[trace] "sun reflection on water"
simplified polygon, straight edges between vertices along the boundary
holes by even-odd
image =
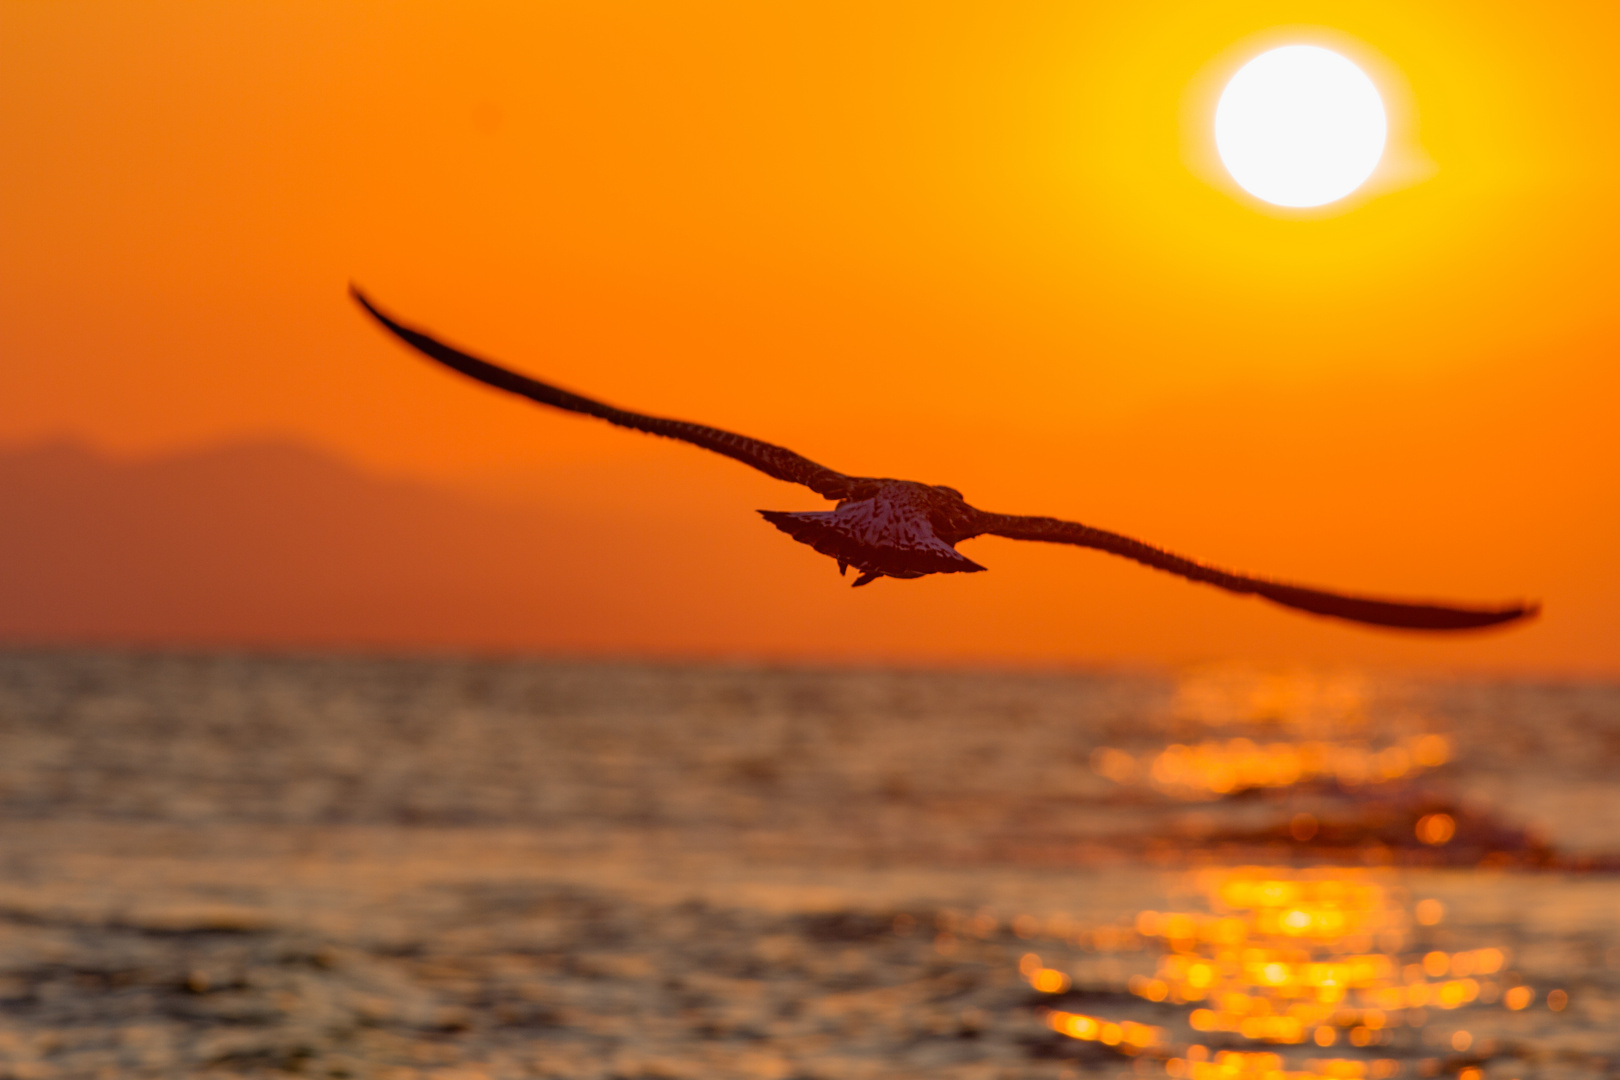
[[[1194,1030],[1238,1033],[1247,1039],[1276,1043],[1334,1045],[1343,1037],[1354,1046],[1386,1045],[1394,1026],[1427,1023],[1426,1008],[1454,1009],[1496,993],[1473,976],[1500,973],[1507,957],[1497,948],[1427,953],[1420,964],[1403,964],[1400,959],[1412,920],[1383,884],[1356,879],[1354,872],[1336,869],[1304,878],[1260,871],[1205,872],[1203,884],[1215,913],[1198,915],[1144,911],[1137,917],[1138,931],[1160,940],[1166,948],[1154,976],[1132,979],[1131,991],[1149,1000],[1205,1004],[1187,1018]]]
[[[1358,741],[1257,742],[1246,737],[1171,745],[1152,756],[1139,759],[1119,749],[1104,746],[1092,755],[1093,770],[1117,783],[1128,784],[1145,777],[1158,789],[1179,797],[1197,799],[1222,796],[1248,789],[1285,787],[1315,780],[1331,781],[1347,787],[1406,779],[1446,763],[1451,757],[1451,744],[1443,734],[1422,734],[1379,745]]]
[[[1077,927],[1062,917],[1016,916],[1009,927],[1027,944],[1018,971],[1041,1002],[1046,1026],[1058,1036],[1102,1046],[1135,1060],[1134,1072],[1200,1080],[1381,1080],[1406,1074],[1484,1080],[1483,1065],[1504,1053],[1507,1017],[1535,1006],[1538,993],[1510,968],[1510,951],[1490,941],[1458,941],[1438,898],[1412,896],[1396,865],[1543,866],[1553,864],[1550,850],[1532,835],[1452,796],[1425,774],[1452,763],[1457,749],[1436,718],[1385,699],[1374,703],[1361,678],[1305,673],[1274,675],[1212,668],[1183,677],[1167,713],[1170,744],[1143,751],[1104,746],[1091,753],[1092,770],[1118,784],[1148,787],[1171,799],[1206,803],[1144,841],[1194,864],[1172,896],[1193,895],[1199,902],[1142,911],[1114,926]],[[1555,988],[1540,998],[1550,1013],[1568,1006],[1568,991]],[[1237,865],[1294,858],[1296,865]]]
[[[1329,732],[1346,732],[1366,726],[1373,687],[1362,673],[1313,670],[1257,671],[1229,664],[1188,669],[1179,680],[1170,708],[1171,716],[1190,723],[1211,726],[1250,723],[1274,725],[1317,737]]]
[[[1293,857],[1318,862],[1336,860],[1369,865],[1552,866],[1559,858],[1540,834],[1459,797],[1455,789],[1457,749],[1443,719],[1385,694],[1374,701],[1357,678],[1313,675],[1264,676],[1211,669],[1184,676],[1158,727],[1171,741],[1153,748],[1100,746],[1090,752],[1091,770],[1123,787],[1137,788],[1120,803],[1144,806],[1143,787],[1177,802],[1201,802],[1199,810],[1165,819],[1162,828],[1142,840],[1151,857],[1161,862],[1214,857],[1227,864]],[[1226,728],[1216,738],[1210,727]]]
[[[1281,788],[1319,780],[1350,787],[1406,780],[1451,761],[1454,749],[1448,736],[1429,730],[1428,718],[1393,708],[1372,709],[1367,681],[1359,676],[1313,672],[1258,674],[1237,669],[1216,668],[1191,671],[1180,680],[1168,710],[1171,723],[1193,734],[1202,729],[1243,726],[1254,736],[1186,739],[1149,754],[1135,755],[1114,747],[1101,747],[1091,756],[1093,770],[1120,785],[1145,782],[1166,793],[1186,799],[1210,799],[1252,789]],[[1376,714],[1384,734],[1374,738],[1372,716]]]
[[[1045,1013],[1047,1027],[1062,1036],[1103,1045],[1190,1080],[1298,1080],[1395,1077],[1404,1067],[1396,1054],[1409,1059],[1437,1041],[1458,1054],[1490,1055],[1496,1046],[1449,1021],[1459,1010],[1498,1006],[1514,1012],[1529,1007],[1536,994],[1508,970],[1508,951],[1492,945],[1450,950],[1431,947],[1430,930],[1444,920],[1444,907],[1434,899],[1411,900],[1393,876],[1357,867],[1203,869],[1188,875],[1187,883],[1204,901],[1201,911],[1140,911],[1131,924],[1101,935],[1026,918],[1027,938],[1057,938],[1064,945],[1138,955],[1122,989],[1168,1013],[1159,1024],[1056,1007]],[[1109,970],[1078,958],[1071,972],[1031,951],[1020,958],[1020,973],[1032,988],[1062,1006],[1064,994],[1097,989],[1096,978]],[[1290,1065],[1278,1052],[1286,1047],[1338,1048],[1357,1057],[1313,1058]]]

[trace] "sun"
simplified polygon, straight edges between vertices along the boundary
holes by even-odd
[[[1236,182],[1249,193],[1269,203],[1286,207],[1312,207],[1334,202],[1357,190],[1375,170],[1385,147],[1387,124],[1383,102],[1371,79],[1351,61],[1328,49],[1307,45],[1291,45],[1267,51],[1243,66],[1226,86],[1215,111],[1215,141],[1220,158]]]

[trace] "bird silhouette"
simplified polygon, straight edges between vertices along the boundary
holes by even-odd
[[[838,504],[831,512],[758,511],[775,528],[837,561],[841,575],[852,565],[860,573],[853,585],[861,587],[881,577],[908,579],[939,573],[972,573],[987,569],[956,550],[955,544],[982,535],[1074,545],[1108,552],[1187,579],[1314,614],[1385,627],[1440,631],[1485,627],[1534,616],[1539,606],[1523,603],[1488,608],[1401,601],[1342,594],[1231,572],[1099,528],[1048,517],[993,513],[971,506],[955,488],[897,479],[851,476],[823,466],[781,446],[708,426],[623,410],[517,373],[464,352],[392,319],[352,285],[351,296],[382,326],[422,354],[479,382],[556,408],[599,418],[615,425],[682,441],[730,457],[777,479],[800,484]]]

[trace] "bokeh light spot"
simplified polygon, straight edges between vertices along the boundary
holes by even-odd
[[[1447,813],[1431,813],[1420,818],[1415,827],[1415,835],[1422,843],[1433,846],[1440,846],[1446,844],[1454,837],[1456,830],[1455,820]]]

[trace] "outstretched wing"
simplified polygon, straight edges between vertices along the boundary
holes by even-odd
[[[1345,595],[1257,578],[1218,569],[1120,535],[1076,523],[1045,517],[984,514],[984,532],[1013,539],[1070,544],[1109,552],[1199,582],[1207,583],[1235,593],[1257,595],[1287,607],[1373,625],[1428,630],[1454,630],[1484,627],[1532,616],[1540,609],[1534,603],[1494,608],[1475,608],[1423,603],[1411,603]]]
[[[402,325],[378,309],[357,287],[351,286],[352,297],[385,328],[428,357],[475,380],[552,407],[596,417],[616,425],[682,441],[732,458],[778,479],[801,484],[830,499],[847,498],[853,490],[855,479],[823,466],[785,448],[717,428],[623,410],[516,373],[453,348],[424,333]]]

